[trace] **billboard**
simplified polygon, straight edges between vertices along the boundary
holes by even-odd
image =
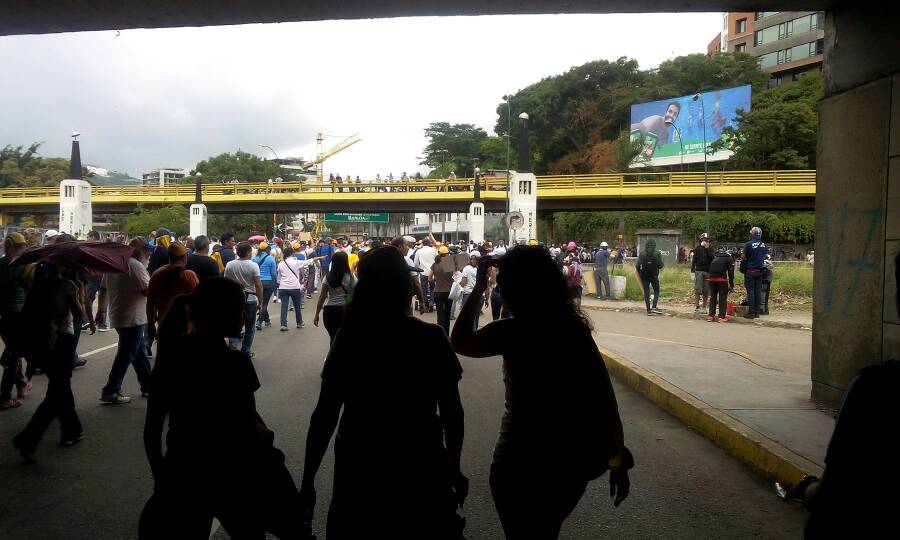
[[[751,85],[702,93],[696,102],[692,95],[632,105],[631,114],[630,139],[633,144],[640,144],[641,151],[632,161],[629,167],[676,165],[703,161],[704,147],[703,127],[705,123],[707,146],[722,138],[722,132],[727,127],[737,127],[734,123],[737,110],[749,111],[751,107]],[[720,150],[707,156],[708,162],[728,159],[733,153],[729,150]]]

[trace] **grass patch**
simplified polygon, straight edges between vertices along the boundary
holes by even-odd
[[[806,265],[775,265],[774,278],[770,295],[770,306],[787,309],[812,309],[813,267]],[[660,273],[660,299],[676,304],[693,305],[693,282],[687,265],[680,265],[673,267],[665,267]],[[634,267],[627,264],[624,268],[617,268],[611,275],[626,276],[625,298],[628,300],[643,301],[643,294]],[[735,292],[729,297],[737,302],[745,295],[742,275],[736,271],[735,280]]]

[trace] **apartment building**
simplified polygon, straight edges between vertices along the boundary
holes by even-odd
[[[808,72],[821,69],[824,40],[824,12],[732,12],[723,14],[723,28],[717,37],[711,41],[707,48],[708,55],[718,52],[743,52],[756,57],[761,68],[771,74],[770,87],[776,87],[797,80]]]

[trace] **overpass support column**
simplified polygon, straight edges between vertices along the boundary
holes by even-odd
[[[834,405],[852,378],[861,368],[900,356],[900,319],[897,314],[894,258],[900,249],[900,54],[900,34],[896,33],[895,19],[866,3],[843,0],[828,13],[826,23],[823,100],[820,104],[820,121],[817,153],[816,236],[812,360],[812,399]]]
[[[206,204],[199,203],[201,204],[192,204],[189,209],[189,229],[191,238],[195,238],[198,236],[208,234],[207,220],[208,220]]]
[[[473,202],[470,206],[468,218],[470,227],[469,236],[470,241],[473,241],[479,243],[484,241],[484,204],[479,202]]]

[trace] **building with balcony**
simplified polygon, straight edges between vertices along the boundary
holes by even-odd
[[[186,175],[185,169],[165,168],[158,168],[142,175],[142,185],[157,184],[161,186],[169,184],[175,184]]]
[[[723,29],[707,48],[708,55],[718,52],[744,52],[757,58],[760,68],[772,75],[768,86],[775,87],[796,80],[807,73],[821,69],[824,45],[824,12],[799,12],[731,12],[723,14]]]

